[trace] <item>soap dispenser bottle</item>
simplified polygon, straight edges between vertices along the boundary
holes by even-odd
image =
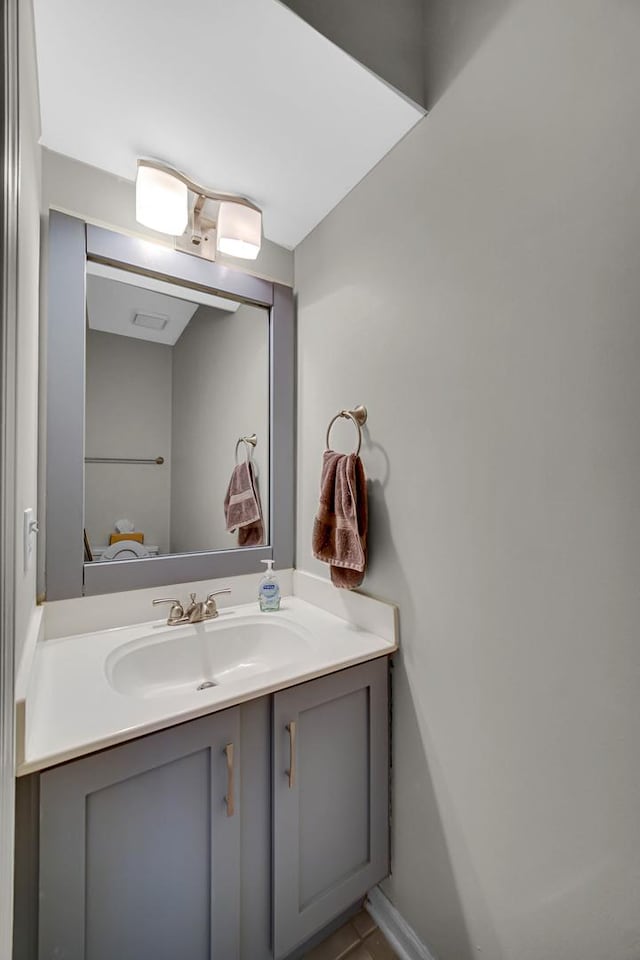
[[[278,581],[273,570],[273,559],[268,559],[261,562],[267,565],[267,570],[259,585],[259,600],[260,610],[264,612],[277,611],[280,607],[280,589]]]

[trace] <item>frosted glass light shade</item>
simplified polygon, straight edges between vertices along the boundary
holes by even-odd
[[[260,251],[262,228],[262,216],[260,212],[251,208],[232,202],[224,201],[220,203],[217,224],[217,250],[230,256],[246,259],[255,259]]]
[[[143,225],[160,232],[176,236],[183,235],[188,223],[188,191],[187,186],[168,172],[140,164],[138,168],[136,183],[136,220]]]

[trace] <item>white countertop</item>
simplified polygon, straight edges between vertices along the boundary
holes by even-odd
[[[392,654],[397,648],[396,638],[383,638],[296,596],[284,597],[278,614],[261,614],[266,618],[274,617],[304,632],[307,639],[304,656],[298,662],[275,666],[257,675],[240,677],[206,690],[182,692],[168,697],[144,698],[117,692],[108,680],[106,665],[107,657],[119,648],[151,633],[159,640],[180,628],[167,626],[165,621],[155,621],[37,642],[25,702],[24,742],[21,746],[17,775],[24,775],[169,726],[196,718],[377,657]],[[245,616],[255,616],[258,610],[256,602],[222,609],[219,618],[211,623],[222,625]]]

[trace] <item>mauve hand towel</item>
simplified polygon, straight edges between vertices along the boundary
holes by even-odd
[[[330,565],[331,582],[337,587],[353,590],[363,582],[367,560],[367,530],[368,520],[366,479],[362,462],[356,454],[341,454],[325,449],[323,457],[319,508],[314,523],[312,539],[312,549],[314,557]]]
[[[264,531],[262,511],[254,464],[248,459],[236,466],[233,471],[224,501],[224,507],[227,531],[233,533],[238,528],[238,546],[262,544],[264,539]]]

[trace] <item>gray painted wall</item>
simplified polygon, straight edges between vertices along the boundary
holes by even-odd
[[[424,0],[336,0],[283,0],[283,2],[314,28],[365,66],[419,104],[424,105],[423,10]]]
[[[425,106],[430,110],[471,58],[483,44],[492,30],[515,0],[423,0],[424,12],[424,62]]]
[[[171,541],[173,551],[220,549],[237,547],[237,536],[226,532],[223,504],[234,462],[235,445],[239,437],[256,432],[258,439],[253,458],[258,467],[262,511],[268,511],[269,421],[269,315],[265,308],[242,304],[236,312],[227,313],[204,306],[199,307],[173,349],[173,417],[171,515]]]
[[[521,0],[496,22],[428,116],[295,251],[299,323],[298,567],[326,576],[309,547],[327,419],[340,407],[362,401],[370,408],[364,456],[371,492],[371,564],[364,588],[400,603],[402,652],[395,673],[393,876],[385,890],[439,960],[603,960],[637,960],[640,929],[638,902],[640,755],[637,749],[640,597],[640,430],[640,323],[640,162],[640,9],[637,4],[599,0]]]
[[[163,456],[166,462],[162,466],[134,464],[85,464],[85,523],[92,546],[107,545],[116,520],[127,517],[145,536],[145,543],[159,547],[162,554],[170,551],[172,377],[172,346],[93,330],[87,332],[86,403],[86,457],[124,457],[141,458]]]

